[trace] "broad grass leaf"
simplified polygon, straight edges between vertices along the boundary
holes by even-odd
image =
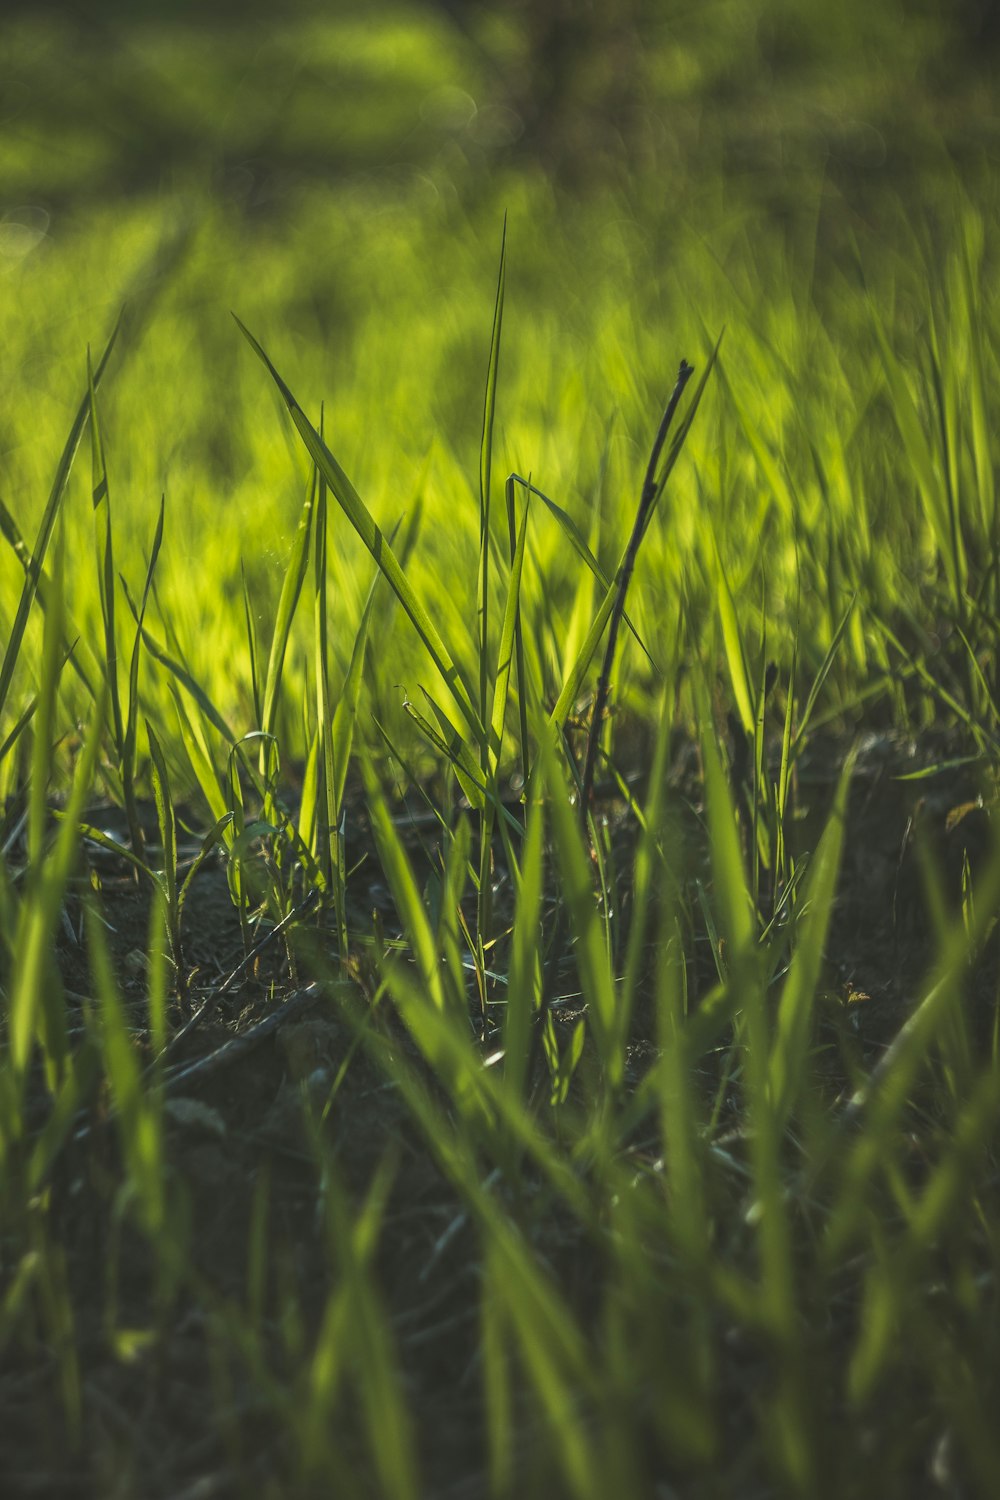
[[[716,597],[722,626],[723,640],[734,696],[744,733],[749,737],[754,735],[755,707],[755,695],[752,688],[746,656],[731,589],[716,541],[715,550]]]

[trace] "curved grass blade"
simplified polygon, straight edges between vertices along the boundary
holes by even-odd
[[[213,815],[217,820],[224,818],[227,808],[219,779],[215,773],[202,725],[198,723],[185,712],[181,697],[175,683],[171,682],[169,686],[173,698],[180,735],[197,782]]]
[[[196,703],[205,717],[229,745],[235,744],[236,735],[206,692],[184,664],[171,657],[143,624],[141,628],[142,642],[149,655],[170,673]],[[134,619],[139,623],[139,611],[124,579],[122,580],[125,596]]]
[[[275,383],[288,409],[292,421],[313,461],[357,533],[372,555],[417,632],[470,728],[478,745],[484,742],[487,732],[473,704],[459,668],[453,660],[428,613],[415,594],[382,530],[376,523],[348,477],[310,422],[260,344],[234,314],[235,321]]]
[[[31,698],[13,727],[0,745],[0,765],[19,739],[21,735],[33,718],[39,706],[41,699],[41,694],[36,694]],[[61,659],[56,670],[59,679],[68,660],[73,660],[74,642]]]
[[[440,726],[440,732],[407,700],[403,703],[404,710],[419,726],[423,734],[450,762],[464,794],[475,811],[481,811],[485,802],[492,802],[494,815],[502,819],[507,830],[522,838],[524,833],[523,825],[504,803],[494,782],[484,782],[468,746],[441,707],[435,702],[424,688],[423,693],[431,707]]]
[[[29,613],[36,593],[53,526],[63,498],[72,465],[90,411],[90,382],[81,402],[59,461],[52,487],[38,531],[29,569],[25,579],[0,669],[0,715],[2,715],[20,651]],[[110,338],[93,373],[92,385],[96,391],[120,331],[122,317],[120,313]]]
[[[543,492],[529,479],[515,473],[509,475],[508,483],[520,483],[524,489],[541,500],[568,538],[576,551],[598,582],[607,590],[611,585],[611,581],[592,551],[579,527],[570,514]],[[628,613],[623,612],[623,622],[654,669],[659,671],[658,666],[638,632]],[[508,511],[512,502],[508,501]]]
[[[661,450],[686,385],[694,370],[683,358],[680,363],[677,379],[661,420],[648,463],[635,521],[616,579],[616,592],[609,619],[608,639],[596,690],[587,744],[580,796],[580,816],[585,826],[590,812],[597,755],[610,690],[618,633],[641,542],[649,524],[652,510],[665,484],[669,467],[658,481],[656,475]]]
[[[834,661],[841,641],[857,602],[858,594],[854,593],[839,623],[808,695],[796,732],[796,742],[800,743],[808,725],[817,700]]]
[[[182,911],[193,881],[215,849],[220,843],[226,830],[231,824],[233,815],[230,811],[219,818],[204,837],[198,851],[189,868],[178,894],[178,911]]]
[[[92,824],[82,821],[78,825],[78,830],[82,839],[87,842],[92,843],[128,863],[136,871],[155,883],[155,875],[145,858],[135,854],[129,845],[124,843]],[[62,822],[67,814],[59,813],[59,817]]]
[[[723,327],[706,361],[705,367],[685,410],[684,415],[667,450],[667,454],[655,483],[655,497],[645,516],[643,535],[649,525],[656,507],[683,448],[698,410],[708,381],[716,364],[725,330]]]
[[[13,516],[4,502],[0,498],[0,532],[10,546],[27,577],[31,577],[32,559]],[[77,658],[76,649],[80,641],[80,633],[74,630],[71,625],[67,628],[66,613],[64,608],[64,641],[66,645],[66,657],[92,700],[96,694],[90,678]],[[38,570],[37,581],[37,597],[43,612],[50,607],[52,582],[43,568]]]
[[[550,724],[558,730],[562,729],[577,699],[583,681],[615,606],[631,544],[631,539],[623,552],[613,580],[607,590],[582,647],[566,678],[558,699],[549,719]],[[662,470],[654,483],[654,498],[645,511],[645,520],[640,536],[645,532],[670,473],[675,466],[701,400],[708,377],[716,361],[722,337],[721,332],[688,405],[683,419],[671,444]]]
[[[464,794],[474,808],[481,810],[487,791],[486,784],[466,742],[447,716],[424,689],[424,694],[441,728],[436,728],[407,698],[403,705],[404,710],[414,721],[428,740],[451,764]]]
[[[413,788],[424,805],[425,809],[446,839],[449,835],[450,831],[446,818],[437,803],[428,793],[424,783],[399,748],[393,741],[380,721],[373,714],[373,723],[391,759],[396,761],[402,770],[409,785]],[[430,861],[429,852],[425,849],[425,853]]]

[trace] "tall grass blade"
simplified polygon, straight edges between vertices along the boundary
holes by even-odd
[[[796,728],[795,738],[797,746],[802,743],[817,701],[833,664],[857,602],[858,596],[855,592],[839,622],[829,646],[811,687]]]
[[[258,727],[263,727],[263,704],[261,690],[259,667],[259,656],[256,627],[249,592],[244,562],[241,557],[241,582],[248,653],[251,677],[251,689],[254,712],[254,721]]]
[[[542,977],[540,953],[544,823],[544,803],[541,786],[536,781],[535,794],[528,815],[526,840],[522,858],[513,925],[504,1027],[504,1084],[519,1100],[524,1093],[531,1047],[531,1032],[542,998]]]
[[[87,347],[87,369],[92,460],[92,498],[98,568],[99,597],[104,630],[104,668],[108,683],[115,745],[119,759],[123,759],[124,729],[118,681],[118,658],[115,624],[115,575],[109,483],[96,397],[90,351]]]
[[[583,995],[587,1005],[587,1018],[611,1094],[620,1090],[624,1077],[625,1040],[608,950],[594,895],[590,859],[570,803],[569,794],[549,737],[543,736],[539,749],[540,764],[544,767],[545,782],[550,794],[550,817],[561,875],[562,893],[575,941],[575,956]]]
[[[494,691],[490,727],[488,771],[494,778],[498,770],[503,740],[508,694],[514,658],[514,643],[520,617],[521,582],[530,507],[526,504],[512,559],[500,639],[494,683]]]
[[[480,960],[484,963],[484,946],[491,935],[491,877],[494,810],[500,799],[498,776],[504,733],[509,686],[512,672],[516,632],[520,616],[520,589],[530,506],[526,503],[510,572],[495,673],[488,753],[485,770],[487,792],[480,823],[480,858],[477,936]]]
[[[133,848],[140,859],[143,851],[143,836],[135,795],[139,698],[138,678],[143,638],[143,624],[163,537],[165,500],[162,496],[149,558],[143,590],[136,619],[136,627],[129,667],[129,699],[120,751],[125,810]]]
[[[804,897],[804,912],[796,934],[794,951],[778,1005],[774,1040],[769,1065],[769,1083],[776,1131],[783,1130],[805,1083],[811,1012],[823,962],[825,941],[833,909],[846,817],[846,806],[854,759],[848,756],[840,777],[831,813],[808,872]]]
[[[489,619],[490,589],[489,568],[491,533],[491,475],[497,388],[506,274],[506,242],[507,222],[504,215],[499,268],[484,403],[479,473],[480,497],[479,616],[479,716],[482,724],[487,724],[489,679]],[[487,768],[489,748],[485,743],[482,749],[484,773]]]
[[[704,770],[708,827],[719,919],[718,924],[730,974],[748,959],[754,946],[753,907],[745,876],[738,832],[739,823],[717,747],[711,713],[705,692],[698,684],[695,697],[697,714],[700,724],[700,740]]]
[[[506,482],[511,488],[511,494],[508,500],[508,514],[512,516],[512,489],[514,483],[520,484],[527,492],[541,500],[570,541],[574,549],[605,592],[612,587],[612,582],[589,546],[581,530],[570,514],[536,486],[530,478],[526,479],[518,474],[511,474]],[[652,666],[656,669],[656,665],[645,643],[639,634],[627,610],[623,615],[623,622]]]
[[[338,810],[342,807],[357,718],[372,616],[380,574],[376,573],[369,588],[352,649],[351,657],[341,693],[334,711],[331,739],[334,769],[334,806]]]
[[[51,958],[51,944],[65,887],[71,873],[78,848],[78,822],[86,799],[90,794],[100,747],[101,727],[107,702],[103,693],[95,708],[75,771],[71,794],[53,846],[43,861],[34,865],[31,896],[22,903],[15,946],[18,957],[7,1006],[10,1054],[15,1080],[23,1084],[36,1034],[44,1050],[47,1044],[57,1048],[64,1023],[61,996],[47,971]]]
[[[786,883],[791,874],[790,862],[787,848],[786,817],[792,765],[791,756],[795,698],[795,687],[798,644],[797,638],[793,646],[783,725],[780,766],[776,794],[777,846],[776,857],[776,879],[780,886]]]
[[[268,661],[264,690],[261,728],[265,735],[274,735],[278,696],[292,624],[304,583],[308,562],[308,552],[316,501],[317,477],[314,472],[300,516],[296,534],[282,584]]]
[[[19,655],[30,610],[36,594],[53,527],[63,499],[71,468],[90,411],[90,384],[97,390],[117,339],[122,320],[120,314],[79,407],[58,463],[53,483],[36,537],[29,570],[24,582],[0,667],[0,716],[2,716]]]
[[[230,746],[235,743],[236,735],[201,684],[197,681],[184,663],[171,656],[156,639],[143,623],[140,628],[143,646],[149,655],[170,674],[192,699],[205,718]],[[140,623],[140,611],[131,595],[126,579],[121,580],[129,608],[136,623]]]
[[[391,1182],[391,1170],[383,1160],[357,1221],[351,1225],[347,1201],[331,1160],[324,1160],[328,1233],[331,1252],[343,1280],[334,1297],[344,1309],[344,1341],[351,1352],[374,1469],[379,1479],[379,1492],[389,1500],[417,1500],[420,1493],[415,1439],[402,1388],[398,1352],[374,1281],[373,1262],[378,1237],[382,1228]]]
[[[581,786],[580,811],[584,824],[590,812],[598,745],[602,734],[605,711],[610,692],[617,637],[640,545],[651,518],[653,508],[664,488],[672,463],[665,464],[662,474],[657,473],[662,449],[687,382],[695,371],[682,358],[676,383],[666,406],[651,452],[634,525],[616,580],[617,588],[609,619],[608,639],[595,697]]]
[[[626,571],[626,564],[630,550],[638,550],[633,534],[622,555],[615,576],[605,594],[582,646],[566,677],[549,721],[553,728],[562,730],[577,699],[585,676],[619,597],[623,608],[629,580]],[[716,361],[722,337],[721,333],[673,439],[659,474],[654,471],[652,501],[642,508],[643,521],[638,533],[639,543],[650,523],[669,476],[676,464],[700,403],[708,378]],[[651,457],[658,461],[659,450],[658,446]]]
[[[251,347],[261,360],[277,387],[307,451],[357,533],[368,549],[412,623],[467,723],[477,744],[483,745],[486,731],[457,667],[428,613],[415,594],[382,530],[377,525],[349,479],[312,425],[261,346],[237,318],[237,323]]]
[[[743,732],[749,737],[754,735],[756,693],[753,689],[741,632],[739,626],[731,587],[715,541],[716,596],[722,628],[723,640],[730,678]]]
[[[92,653],[82,643],[80,634],[68,620],[64,602],[63,607],[64,631],[63,641],[67,659],[92,701],[95,695],[95,690],[90,676],[79,660],[82,649],[92,658]],[[30,554],[13,517],[4,503],[0,499],[0,532],[8,542],[27,578],[31,576],[32,562]],[[52,595],[52,580],[42,568],[38,573],[36,594],[41,610],[46,611],[50,606]]]
[[[428,1002],[442,1012],[447,1003],[433,930],[427,916],[413,872],[397,830],[393,826],[383,794],[371,766],[366,759],[363,763],[373,833],[398,912],[412,949],[422,987]]]
[[[142,1072],[130,1034],[125,1008],[113,972],[102,925],[91,906],[88,910],[88,938],[94,982],[99,1002],[98,1031],[130,1183],[138,1203],[143,1227],[156,1249],[167,1249],[162,1237],[166,1215],[165,1168],[162,1146],[162,1124],[154,1095],[147,1096],[142,1084]]]

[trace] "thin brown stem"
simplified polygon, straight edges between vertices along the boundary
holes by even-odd
[[[640,545],[646,530],[653,506],[662,487],[657,478],[657,468],[662,448],[684,389],[695,369],[682,359],[675,385],[665,409],[650,455],[634,525],[618,576],[616,594],[610,617],[608,637],[590,725],[580,799],[581,820],[585,829],[591,806],[598,745],[610,691],[610,684],[619,630],[625,607],[626,598]]]

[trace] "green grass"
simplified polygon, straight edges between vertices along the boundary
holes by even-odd
[[[77,1467],[85,1494],[311,1493],[544,1495],[996,1493],[999,1064],[996,984],[999,552],[996,172],[988,165],[937,166],[875,194],[848,191],[806,151],[788,202],[736,172],[727,122],[704,158],[572,196],[529,164],[426,158],[391,183],[346,174],[332,196],[301,180],[272,214],[183,185],[159,192],[78,206],[4,264],[0,603],[0,1338],[4,1403],[19,1416],[0,1448],[5,1494],[56,1487]],[[725,101],[735,43],[708,24],[672,62],[668,97]],[[417,93],[473,77],[407,11]],[[695,366],[661,448],[653,442],[682,357]],[[867,100],[877,66],[857,61],[836,100]],[[792,89],[774,102],[795,141],[803,107]],[[236,65],[206,46],[204,69]]]

